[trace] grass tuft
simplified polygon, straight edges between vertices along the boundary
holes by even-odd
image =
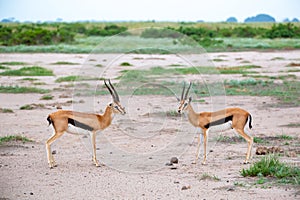
[[[254,177],[258,177],[262,179],[262,177],[272,177],[276,178],[279,183],[285,183],[296,184],[300,185],[300,168],[295,166],[291,166],[285,163],[280,162],[277,156],[273,155],[269,155],[264,157],[259,161],[251,165],[249,169],[243,169],[241,173],[242,176],[247,177],[247,176]],[[266,180],[264,179],[263,179],[264,182]]]
[[[123,62],[119,65],[122,66],[131,66],[133,65],[128,62]]]
[[[54,63],[50,63],[53,65],[79,65],[79,63],[75,63],[66,61],[58,61]]]
[[[49,95],[44,95],[39,99],[42,100],[52,100],[54,97],[55,96]]]
[[[33,87],[27,87],[11,86],[0,86],[0,93],[41,93],[39,94],[47,93],[50,91],[46,89],[42,89]]]
[[[5,76],[52,76],[54,75],[52,71],[52,70],[47,69],[42,67],[37,66],[33,66],[31,67],[25,67],[15,70],[8,70],[1,73],[0,74],[0,75]]]
[[[33,141],[24,136],[16,135],[10,135],[8,136],[0,137],[0,144],[1,144],[13,141],[20,141],[24,143],[27,142],[31,142]]]
[[[0,113],[13,113],[13,110],[12,109],[4,108],[0,108]]]
[[[20,65],[27,65],[27,63],[23,62],[16,61],[13,61],[9,62],[1,62],[0,65],[9,65],[13,66]]]

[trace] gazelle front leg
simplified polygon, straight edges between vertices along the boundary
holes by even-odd
[[[51,151],[51,144],[58,138],[62,135],[63,135],[63,132],[54,132],[54,135],[49,138],[46,142],[46,147],[47,155],[48,163],[50,168],[56,167],[58,165],[55,162],[54,158]]]
[[[203,130],[204,142],[203,141],[204,145],[203,159],[202,164],[205,165],[206,163],[207,153],[206,149],[207,151],[207,129],[205,130]]]
[[[91,133],[90,131],[92,145],[93,151],[93,155],[92,159],[94,163],[96,166],[97,167],[99,167],[100,166],[98,161],[96,157],[96,133],[97,132],[93,131]]]

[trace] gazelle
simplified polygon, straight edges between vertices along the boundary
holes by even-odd
[[[48,162],[50,169],[56,166],[53,156],[51,152],[51,144],[57,139],[65,133],[65,132],[74,133],[74,127],[83,129],[89,133],[91,137],[91,141],[93,150],[93,155],[92,159],[95,165],[99,167],[99,163],[96,157],[96,132],[100,130],[104,130],[106,128],[112,123],[113,115],[118,113],[123,115],[126,113],[124,107],[120,104],[120,100],[118,95],[115,89],[109,79],[108,81],[109,85],[106,84],[108,83],[104,80],[105,85],[109,91],[113,99],[113,102],[109,103],[106,107],[104,114],[100,115],[101,114],[85,113],[66,110],[59,110],[55,112],[48,115],[47,119],[50,125],[52,124],[54,129],[54,133],[46,142],[46,146]]]
[[[253,137],[246,133],[245,132],[246,125],[247,123],[250,130],[252,127],[251,123],[252,119],[250,113],[240,108],[228,108],[221,110],[213,112],[206,112],[196,113],[191,105],[192,98],[190,97],[187,99],[190,88],[193,83],[190,83],[185,94],[185,83],[183,89],[180,100],[178,97],[179,104],[178,113],[183,113],[181,112],[186,111],[188,116],[189,121],[193,126],[201,128],[204,139],[204,156],[202,164],[206,164],[206,151],[207,139],[209,132],[219,132],[231,129],[235,129],[235,131],[247,141],[248,145],[246,156],[244,163],[248,163],[251,155],[251,151],[253,143]],[[200,141],[200,133],[198,139],[198,143],[195,162],[195,164],[199,157]]]

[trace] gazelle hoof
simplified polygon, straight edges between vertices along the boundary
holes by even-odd
[[[247,160],[243,161],[243,164],[249,164],[251,163]]]

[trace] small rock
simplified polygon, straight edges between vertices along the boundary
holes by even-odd
[[[169,163],[164,164],[167,166],[173,166],[173,164],[168,162]]]
[[[180,189],[182,190],[186,190],[191,188],[191,186],[189,184],[188,186],[184,186]]]
[[[52,155],[55,155],[57,153],[56,150],[53,150],[52,153]]]
[[[176,157],[172,157],[170,161],[171,164],[178,164],[178,158]]]
[[[30,192],[30,195],[33,195],[33,192]]]
[[[62,106],[61,105],[57,105],[56,108],[57,109],[62,109]]]
[[[230,187],[226,190],[229,191],[235,191],[234,187]]]
[[[176,168],[178,167],[172,167],[169,169],[174,170],[178,169]]]
[[[290,157],[297,157],[297,153],[295,151],[291,151],[289,152],[288,152],[287,156]]]

